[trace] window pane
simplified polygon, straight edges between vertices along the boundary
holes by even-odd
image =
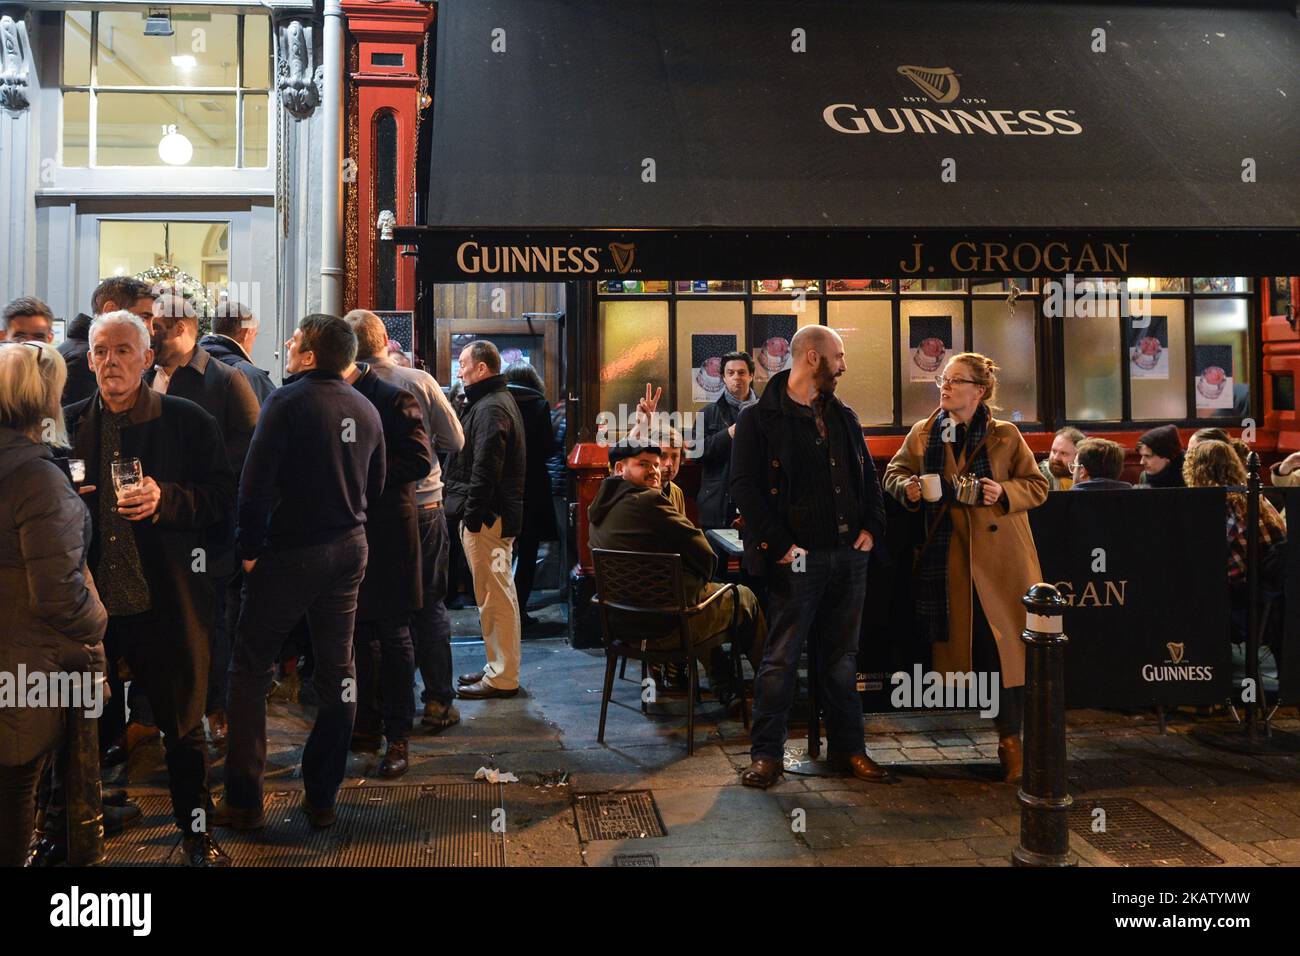
[[[745,349],[743,302],[702,302],[687,301],[678,303],[676,315],[676,407],[677,411],[694,413],[721,397],[723,385],[721,356],[727,352]]]
[[[152,166],[165,165],[160,155],[160,141],[164,138],[163,126],[175,125],[177,134],[185,138],[193,149],[189,162],[175,165],[234,167],[236,139],[235,118],[236,99],[233,94],[106,93],[98,95],[97,166]]]
[[[1180,420],[1187,417],[1184,300],[1150,300],[1150,314],[1126,319],[1131,397],[1131,416],[1133,420]]]
[[[1248,300],[1243,299],[1199,300],[1194,306],[1194,328],[1195,348],[1194,363],[1197,418],[1240,418],[1249,415],[1249,370],[1246,363],[1248,352]]]
[[[237,65],[237,17],[232,14],[214,14],[198,12],[172,12],[173,37],[144,36],[145,11],[102,11],[99,16],[98,86],[144,86],[235,87]]]
[[[960,291],[965,291],[965,280],[956,278],[923,279],[913,278],[903,278],[899,280],[899,291],[906,292],[939,291],[945,292]]]
[[[229,222],[141,221],[118,221],[106,220],[99,223],[99,275],[105,277],[113,275],[134,275],[168,262],[203,283],[211,299],[230,281],[229,264]]]
[[[807,292],[820,292],[820,281],[815,279],[786,279],[776,279],[754,280],[752,284],[752,292],[756,294],[789,293],[799,290]]]
[[[831,292],[888,292],[893,291],[893,279],[833,279],[827,281],[827,290]]]
[[[970,289],[971,293],[1009,293],[1012,289],[1013,285],[1023,293],[1033,290],[1033,280],[1027,277],[1015,277],[1017,278],[994,279],[971,279]]]
[[[75,92],[67,92],[62,95],[62,166],[87,166],[89,145],[89,93]]]
[[[1148,292],[1152,293],[1167,292],[1186,292],[1186,280],[1182,277],[1127,277],[1127,285],[1129,292]]]
[[[270,22],[267,16],[249,14],[244,17],[244,65],[243,84],[245,88],[268,89],[271,65],[270,52]]]
[[[1286,316],[1291,305],[1291,288],[1290,277],[1282,277],[1273,277],[1269,278],[1270,301],[1269,314],[1273,316]]]
[[[900,353],[898,360],[902,384],[902,424],[908,426],[932,413],[938,404],[938,391],[934,379],[952,355],[966,350],[964,323],[964,304],[957,300],[903,300],[900,304]]]
[[[1098,317],[1068,318],[1062,319],[1066,397],[1066,417],[1072,421],[1119,420],[1122,414],[1121,371],[1121,353],[1119,337],[1119,315]]]
[[[618,429],[621,405],[625,407],[624,420],[631,421],[635,413],[637,401],[644,396],[645,382],[668,385],[669,365],[668,303],[664,301],[631,300],[599,303],[599,331],[600,388],[599,411],[615,416],[609,428],[609,436],[613,441],[624,436]]]
[[[1193,293],[1201,293],[1246,292],[1250,291],[1250,280],[1245,277],[1209,277],[1205,278],[1192,278]]]
[[[797,328],[819,323],[819,304],[815,301],[753,300],[749,347],[755,359],[756,368],[753,387],[760,396],[769,378],[790,366],[789,342]]]
[[[268,151],[269,97],[261,94],[245,94],[243,98],[244,144],[243,167],[259,168],[268,166]]]
[[[893,376],[892,302],[888,300],[851,299],[847,300],[832,300],[827,303],[827,325],[839,333],[844,341],[847,368],[840,380],[836,392],[838,397],[853,408],[864,425],[892,425],[894,414]]]
[[[1013,314],[1002,300],[976,300],[973,305],[972,349],[991,357],[999,367],[997,403],[1001,410],[994,413],[997,417],[1015,422],[1038,420],[1037,397],[1037,372],[1035,338],[1035,307],[1033,301],[1017,301]]]
[[[677,293],[697,293],[701,294],[716,293],[738,294],[745,292],[745,280],[677,280],[674,285]]]
[[[597,284],[597,291],[601,294],[666,294],[669,290],[669,282],[665,280],[615,280],[603,280]]]
[[[62,56],[63,84],[86,86],[90,81],[90,63],[91,13],[87,11],[65,12],[63,27],[63,49]]]

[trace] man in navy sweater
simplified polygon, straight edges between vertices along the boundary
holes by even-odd
[[[381,423],[376,407],[340,376],[355,360],[357,341],[350,327],[339,317],[315,314],[305,317],[289,342],[286,370],[295,376],[266,401],[248,452],[239,491],[237,540],[245,577],[243,605],[232,662],[228,705],[229,739],[224,800],[215,809],[215,825],[254,830],[263,826],[263,776],[266,758],[266,698],[274,674],[274,660],[290,630],[305,615],[308,619],[315,662],[314,685],[319,700],[318,715],[303,753],[304,809],[315,828],[333,824],[335,799],[344,776],[356,708],[356,676],[352,644],[358,592],[368,559],[365,526],[368,503],[379,499],[385,483],[385,448]]]

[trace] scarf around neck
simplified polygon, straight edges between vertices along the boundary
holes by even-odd
[[[752,387],[751,387],[747,398],[742,401],[735,398],[725,387],[723,391],[723,396],[727,402],[738,414],[746,408],[757,403],[758,398]]]

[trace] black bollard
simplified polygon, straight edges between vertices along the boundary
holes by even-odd
[[[1017,797],[1021,805],[1020,843],[1011,854],[1014,866],[1063,867],[1075,865],[1069,849],[1068,811],[1073,801],[1066,787],[1066,745],[1064,711],[1064,645],[1068,642],[1062,627],[1062,613],[1067,604],[1054,586],[1042,582],[1031,587],[1022,600],[1028,612],[1026,629],[1021,634],[1026,647],[1026,682],[1023,781]]]
[[[1252,745],[1258,742],[1259,707],[1257,703],[1263,692],[1262,676],[1259,667],[1259,603],[1260,593],[1259,548],[1260,499],[1261,495],[1260,460],[1257,452],[1251,451],[1248,456],[1247,513],[1247,583],[1248,593],[1246,659],[1246,674],[1253,686],[1252,696],[1245,706],[1248,739]]]
[[[63,779],[66,809],[68,866],[90,866],[102,863],[105,859],[102,802],[97,718],[87,716],[81,707],[74,705],[67,714],[66,744],[63,750]],[[99,689],[102,693],[106,688],[104,675],[98,673],[92,678],[99,682]]]

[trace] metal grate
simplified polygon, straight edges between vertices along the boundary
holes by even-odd
[[[216,830],[216,839],[237,866],[258,867],[410,866],[419,867],[475,866],[505,866],[504,825],[493,829],[494,821],[505,822],[501,785],[473,783],[436,786],[375,786],[343,788],[339,793],[336,824],[323,830],[313,829],[300,809],[302,791],[267,792],[265,799],[267,826],[259,831]],[[163,796],[147,796],[136,799],[145,817],[143,824],[107,841],[107,863],[120,866],[155,866],[180,864],[179,834],[171,818],[170,798]]]
[[[648,854],[623,854],[614,856],[614,867],[659,867],[658,856],[650,852]]]
[[[1070,830],[1123,866],[1213,866],[1225,862],[1191,837],[1136,801],[1128,798],[1103,798],[1078,801],[1068,812]],[[1104,832],[1094,832],[1095,811],[1098,807],[1104,810]]]
[[[580,794],[576,796],[575,805],[579,834],[582,841],[640,839],[661,837],[666,835],[651,791],[619,791],[611,792]]]

